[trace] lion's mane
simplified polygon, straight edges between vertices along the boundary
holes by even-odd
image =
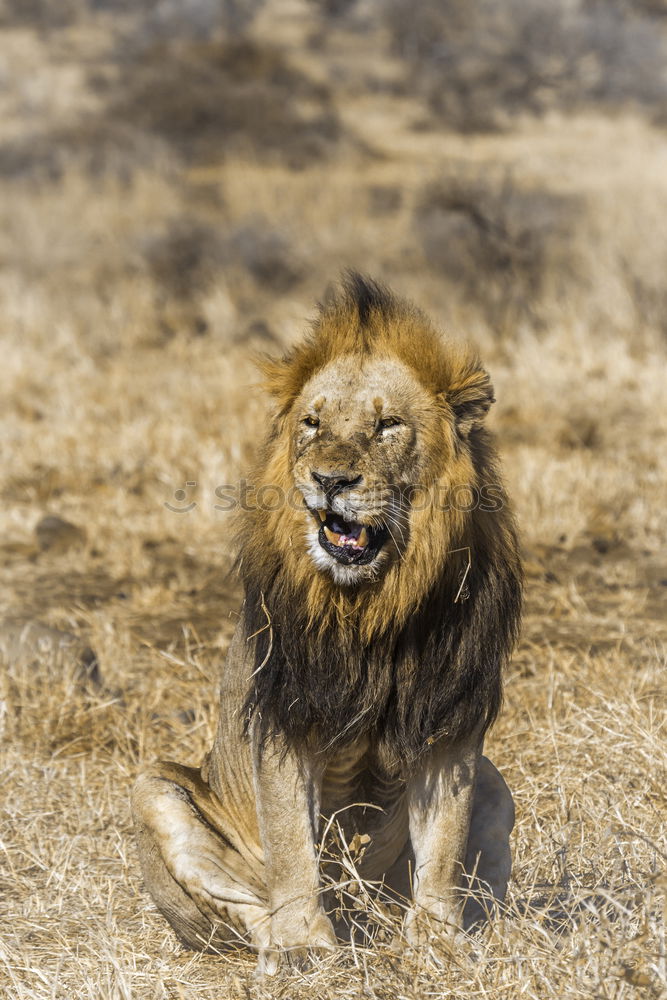
[[[339,746],[364,734],[372,735],[385,763],[410,762],[441,736],[454,741],[476,730],[482,734],[498,714],[502,692],[501,671],[517,635],[521,604],[521,572],[514,521],[501,486],[491,437],[480,421],[493,399],[490,381],[471,350],[446,344],[421,312],[372,281],[350,273],[341,290],[322,305],[310,336],[281,360],[265,362],[266,385],[276,401],[275,421],[254,474],[254,484],[279,484],[287,495],[293,485],[287,416],[307,380],[327,363],[347,353],[367,357],[394,357],[410,367],[442,412],[442,438],[428,443],[432,482],[443,487],[494,485],[500,501],[493,510],[444,510],[432,505],[411,513],[411,541],[403,560],[395,562],[377,582],[354,588],[342,587],[314,567],[299,539],[303,536],[302,515],[288,506],[278,511],[245,511],[239,530],[239,565],[245,588],[245,620],[249,637],[254,637],[256,667],[246,704],[247,719],[254,717],[264,736],[280,732],[292,746],[310,742],[322,749]],[[464,600],[456,600],[469,558]]]

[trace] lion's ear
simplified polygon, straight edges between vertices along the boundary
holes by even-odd
[[[482,367],[470,368],[456,376],[446,393],[446,398],[454,414],[457,428],[463,436],[467,436],[472,429],[481,425],[492,404],[495,400],[493,387],[489,375]]]

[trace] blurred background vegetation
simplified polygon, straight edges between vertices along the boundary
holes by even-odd
[[[612,487],[608,458],[618,449],[655,466],[655,351],[662,360],[667,328],[667,172],[667,5],[661,0],[321,0],[2,0],[0,76],[0,220],[0,307],[5,317],[5,403],[15,419],[6,491],[18,503],[13,519],[27,523],[44,504],[38,486],[16,493],[13,482],[46,482],[72,496],[61,480],[76,473],[79,484],[129,481],[158,500],[169,484],[192,479],[222,482],[241,468],[257,431],[248,358],[257,349],[279,350],[303,329],[315,303],[347,265],[370,273],[414,298],[452,334],[478,343],[501,389],[494,420],[514,449],[506,455],[520,506],[540,541],[574,543],[638,505],[619,478]],[[559,528],[541,515],[537,471],[546,454],[565,459]],[[658,539],[653,479],[642,496],[642,518],[625,517],[626,536]],[[570,461],[573,448],[594,467],[595,504],[571,499],[581,475]],[[174,365],[185,358],[194,393],[175,387]],[[157,439],[137,440],[144,422],[156,424]],[[236,375],[216,371],[226,358]]]

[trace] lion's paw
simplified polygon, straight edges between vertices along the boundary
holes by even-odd
[[[323,912],[319,912],[310,919],[296,918],[288,914],[274,915],[271,925],[271,939],[268,947],[260,949],[255,975],[259,978],[274,975],[283,969],[303,969],[315,957],[336,948],[337,942],[331,921]]]
[[[414,908],[409,911],[406,918],[404,930],[404,937],[408,946],[422,952],[428,949],[435,949],[446,953],[452,949],[462,934],[459,921],[460,915],[458,908],[444,905],[427,908]]]

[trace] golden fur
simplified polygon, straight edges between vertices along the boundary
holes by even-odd
[[[509,836],[514,816],[511,794],[494,766],[481,755],[483,735],[500,704],[502,666],[514,639],[520,610],[520,570],[512,519],[496,472],[491,441],[481,424],[493,398],[489,379],[472,352],[446,344],[421,313],[369,280],[351,274],[340,294],[323,307],[310,337],[281,361],[264,363],[266,381],[275,401],[275,421],[255,472],[255,487],[280,488],[285,502],[248,508],[241,514],[239,563],[247,597],[221,676],[220,713],[216,739],[200,771],[163,761],[141,775],[133,792],[133,812],[146,885],[183,942],[201,948],[246,942],[259,952],[259,971],[274,972],[282,961],[301,961],[311,952],[334,946],[344,927],[333,925],[322,898],[317,845],[334,815],[349,842],[359,832],[368,841],[360,871],[392,898],[412,897],[404,931],[413,945],[484,917],[479,902],[470,898],[462,914],[459,888],[464,869],[502,900],[510,870]],[[436,503],[435,490],[493,485],[497,502],[463,509]],[[431,492],[431,503],[417,504],[411,488],[418,484]]]
[[[428,463],[426,482],[421,483],[445,494],[476,483],[480,476],[496,484],[499,479],[489,455],[487,468],[475,469],[469,448],[462,445],[456,426],[456,411],[466,408],[466,430],[482,419],[494,399],[490,380],[470,346],[447,344],[421,311],[391,299],[369,305],[361,332],[355,299],[350,294],[324,307],[311,336],[280,360],[265,360],[262,365],[266,387],[277,405],[276,427],[252,477],[256,486],[277,485],[287,494],[294,486],[288,414],[308,379],[328,364],[347,355],[395,358],[410,367],[431,397],[441,415],[440,434],[427,441]],[[439,511],[434,504],[413,513],[414,540],[403,560],[395,563],[372,592],[343,590],[324,574],[314,575],[302,552],[289,541],[301,533],[300,511],[290,508],[262,513],[241,529],[244,558],[254,562],[268,559],[278,545],[284,571],[304,596],[310,624],[318,620],[319,608],[329,607],[340,623],[354,624],[367,642],[390,628],[401,627],[442,572],[453,548],[466,546],[472,526],[464,511]],[[465,559],[448,560],[456,573]],[[513,561],[517,558],[514,544]]]
[[[429,490],[430,501],[422,508],[403,506],[406,542],[376,579],[345,588],[332,573],[314,572],[303,537],[309,521],[297,504],[247,512],[241,527],[241,571],[246,587],[247,609],[253,629],[263,631],[256,662],[264,664],[247,707],[258,706],[267,724],[276,705],[276,686],[290,698],[283,661],[288,653],[295,690],[318,676],[311,696],[324,700],[320,674],[336,675],[340,705],[339,729],[347,728],[344,712],[355,714],[354,695],[368,718],[378,714],[363,703],[364,678],[369,685],[368,696],[377,700],[383,692],[387,702],[416,697],[420,705],[432,696],[414,675],[408,685],[405,671],[421,671],[424,685],[440,683],[437,675],[459,673],[462,687],[469,687],[467,719],[452,720],[452,713],[462,708],[462,691],[451,691],[450,705],[431,706],[419,726],[403,744],[414,755],[440,733],[490,724],[500,702],[500,667],[515,637],[520,607],[520,564],[512,517],[499,479],[491,439],[481,423],[494,398],[489,377],[471,348],[447,343],[422,313],[369,280],[352,274],[341,294],[324,306],[310,336],[283,359],[263,363],[266,384],[276,403],[275,424],[255,472],[256,486],[278,485],[286,495],[295,487],[295,422],[302,394],[315,384],[339,398],[341,372],[358,369],[361,384],[368,376],[364,370],[385,361],[387,383],[401,381],[403,395],[416,413],[417,454],[413,458],[420,486]],[[435,499],[492,483],[498,494],[497,510],[446,508]],[[398,472],[388,460],[378,473],[377,458],[355,453],[356,466],[385,485],[394,485]],[[367,663],[380,649],[384,675],[390,662],[395,675],[379,677]],[[315,442],[307,457],[310,464],[331,451],[331,446]],[[455,599],[464,576],[469,600],[463,604]],[[341,671],[348,677],[350,702],[341,695]],[[348,445],[338,435],[333,442],[334,453],[343,453]],[[318,725],[318,710],[315,704],[305,718]],[[394,649],[408,644],[408,654],[397,660]],[[427,651],[422,640],[427,632],[435,635]],[[402,691],[395,694],[397,670],[402,678]],[[303,654],[303,676],[293,675]],[[445,644],[434,633],[448,633]],[[277,725],[285,730],[285,712]]]

